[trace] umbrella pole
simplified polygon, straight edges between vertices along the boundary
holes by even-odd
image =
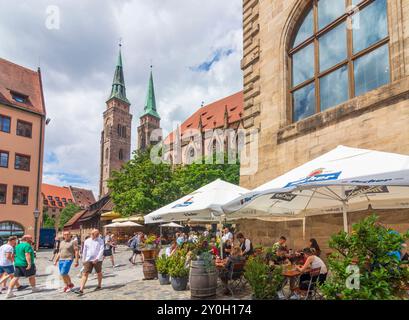
[[[160,246],[159,246],[161,250],[162,246],[162,225],[160,225]]]
[[[347,209],[346,204],[343,200],[343,218],[344,230],[347,234],[348,232],[348,222]]]
[[[302,221],[303,219],[303,239],[305,242],[306,228],[306,217],[303,217]]]
[[[220,225],[220,231],[219,235],[220,239],[220,252],[221,258],[223,261],[223,237],[221,236],[222,232],[222,216],[220,216],[220,221],[219,219]]]

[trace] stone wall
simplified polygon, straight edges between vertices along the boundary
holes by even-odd
[[[389,39],[391,83],[296,123],[291,122],[291,98],[288,87],[290,62],[287,53],[291,39],[310,0],[243,0],[243,12],[244,56],[241,64],[244,78],[244,128],[259,130],[258,154],[250,156],[258,158],[258,168],[256,174],[244,175],[242,169],[241,186],[252,189],[289,171],[333,149],[339,145],[405,154],[409,155],[409,28],[409,0],[388,0]],[[290,238],[290,247],[301,248],[306,245],[302,238],[302,222],[279,222],[254,221],[250,223],[239,223],[240,229],[257,243],[270,244],[283,234]],[[327,241],[330,235],[342,229],[342,215],[328,215],[308,218],[306,241],[311,237],[316,237],[325,251]],[[398,229],[404,229],[409,227],[408,211],[381,213],[381,218]],[[351,216],[352,221],[364,216],[364,213],[356,213]]]
[[[242,63],[244,78],[244,125],[246,129],[255,128],[259,130],[258,146],[258,171],[254,174],[241,176],[241,185],[248,188],[254,188],[340,145],[372,149],[405,154],[409,154],[409,32],[406,27],[409,23],[409,0],[388,0],[391,83],[323,112],[312,116],[296,123],[292,123],[289,110],[291,106],[288,90],[289,66],[287,51],[290,40],[309,1],[301,0],[243,0],[244,52]]]

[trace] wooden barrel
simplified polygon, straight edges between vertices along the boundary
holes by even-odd
[[[191,261],[190,278],[190,283],[191,297],[198,298],[206,298],[216,296],[217,282],[217,274],[215,266],[213,264],[211,267],[205,266],[204,262],[199,260],[199,261]]]
[[[146,281],[147,280],[152,280],[158,278],[158,272],[156,268],[156,263],[155,259],[148,259],[143,261],[143,273]]]

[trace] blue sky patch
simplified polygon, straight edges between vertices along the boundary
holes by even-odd
[[[197,72],[206,72],[210,70],[214,63],[220,61],[223,57],[227,57],[233,53],[235,51],[232,49],[226,49],[228,50],[223,49],[219,49],[214,52],[213,53],[211,59],[202,63],[197,66],[190,67],[190,70]]]

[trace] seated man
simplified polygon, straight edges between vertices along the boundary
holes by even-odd
[[[224,294],[228,295],[230,292],[228,289],[228,282],[230,277],[233,276],[234,279],[234,274],[232,275],[234,264],[239,263],[244,263],[245,259],[242,255],[242,253],[240,247],[234,247],[231,254],[228,258],[224,268],[219,275],[220,278],[226,289],[225,290]]]
[[[254,251],[253,246],[250,240],[250,239],[245,238],[243,234],[242,233],[238,233],[237,235],[237,239],[238,239],[240,243],[240,247],[242,252],[242,255],[246,257],[250,256],[254,254]]]

